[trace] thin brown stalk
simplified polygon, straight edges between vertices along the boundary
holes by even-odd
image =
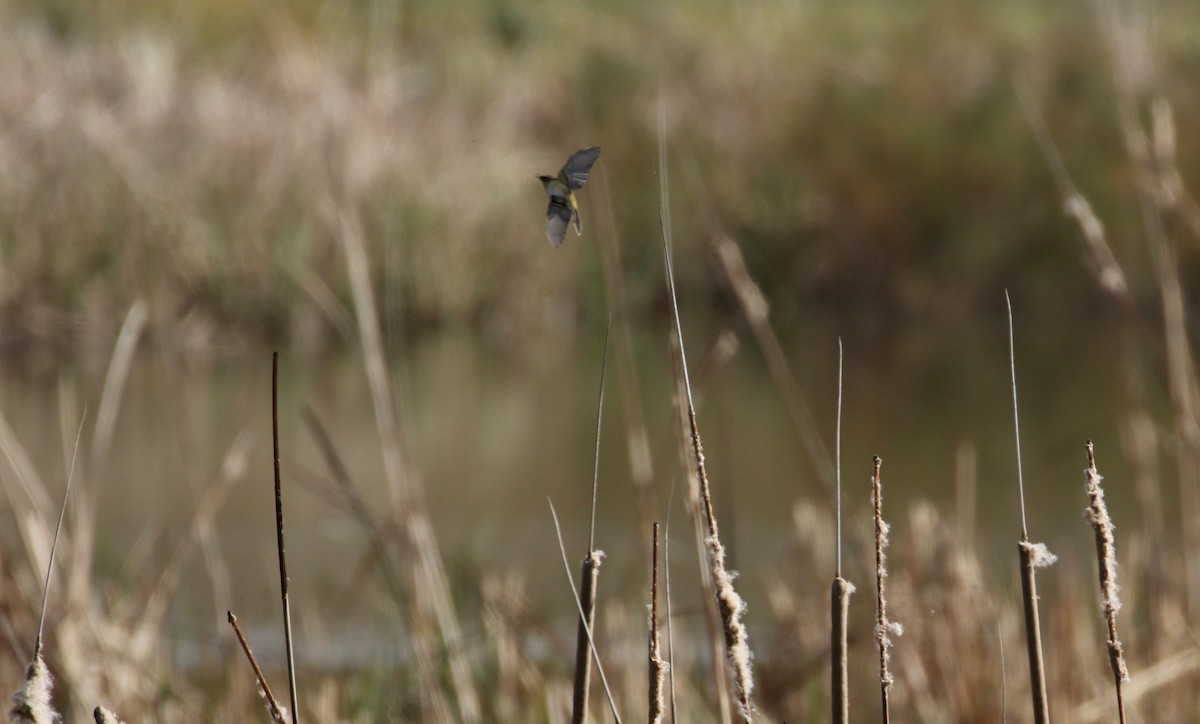
[[[74,475],[76,461],[86,413],[81,418],[74,445],[59,517],[52,542],[44,584],[38,627],[33,656],[35,660],[40,657],[43,643],[43,635],[47,604],[54,561],[57,547],[61,532]]]
[[[651,606],[650,611],[650,626],[648,648],[648,721],[652,724],[660,724],[663,720],[665,705],[664,693],[667,664],[662,658],[659,631],[658,591],[659,583],[659,524],[656,520],[653,525]]]
[[[884,724],[890,722],[890,689],[894,682],[889,666],[891,656],[892,636],[900,636],[904,632],[901,624],[888,620],[885,584],[888,575],[886,561],[886,556],[890,527],[883,519],[882,508],[881,458],[877,456],[873,459],[872,494],[875,535],[875,555],[877,588],[876,639],[880,654],[879,660],[882,716]]]
[[[1117,581],[1114,527],[1105,502],[1100,476],[1096,468],[1093,443],[1089,440],[1086,444],[1088,466],[1085,471],[1085,486],[1090,503],[1085,512],[1086,519],[1094,529],[1098,564],[1101,609],[1107,626],[1107,646],[1110,664],[1113,674],[1120,723],[1125,724],[1126,718],[1124,695],[1124,685],[1129,678],[1122,646],[1118,636],[1116,618],[1121,606]]]
[[[298,699],[290,609],[289,586],[286,564],[280,462],[278,423],[278,353],[274,352],[272,359],[272,429],[273,451],[274,489],[278,559],[287,664],[292,724],[298,724]]]
[[[1020,561],[1027,648],[1030,670],[1030,684],[1032,704],[1035,724],[1048,724],[1049,714],[1036,584],[1035,568],[1048,566],[1054,562],[1055,558],[1042,543],[1031,543],[1028,535],[1021,459],[1019,417],[1018,413],[1012,307],[1007,290],[1005,296],[1008,314],[1010,364],[1019,497],[1021,517],[1021,535],[1018,546]]]
[[[721,542],[711,497],[703,450],[690,383],[672,263],[669,188],[667,179],[665,112],[660,98],[659,129],[659,142],[660,220],[664,242],[665,268],[670,295],[675,334],[679,342],[679,358],[687,404],[688,426],[692,445],[693,461],[698,480],[708,533],[703,543],[716,591],[717,604],[721,615],[727,659],[733,678],[735,697],[739,713],[746,722],[752,721],[753,713],[752,693],[753,689],[752,656],[744,623],[745,603],[733,586],[734,575],[726,568],[726,550]]]
[[[275,724],[284,724],[287,720],[287,715],[272,692],[266,678],[237,622],[236,616],[231,611],[227,611],[227,619],[233,629],[259,684],[261,694],[266,700],[269,714]]]

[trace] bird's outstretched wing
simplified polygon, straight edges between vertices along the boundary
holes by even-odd
[[[549,241],[553,247],[559,247],[564,241],[569,223],[572,218],[572,212],[568,205],[552,198],[547,211],[546,230]]]
[[[601,150],[598,145],[575,152],[568,160],[560,172],[560,177],[565,178],[571,190],[580,190],[588,180],[590,170],[598,158]]]

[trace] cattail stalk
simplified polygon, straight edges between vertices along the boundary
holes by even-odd
[[[1089,440],[1086,444],[1088,466],[1085,472],[1085,486],[1090,503],[1085,512],[1086,519],[1094,529],[1098,564],[1101,610],[1107,626],[1107,646],[1110,664],[1113,674],[1120,723],[1125,724],[1124,684],[1129,678],[1122,646],[1118,636],[1116,617],[1121,607],[1117,582],[1114,526],[1108,512],[1101,483],[1102,479],[1096,468],[1093,443]]]
[[[582,563],[579,599],[583,609],[577,632],[577,638],[573,701],[572,724],[581,724],[586,721],[591,677],[591,667],[590,632],[594,626],[599,571],[603,553],[595,549],[595,519],[598,489],[601,435],[606,373],[611,326],[611,317],[606,329],[597,407],[596,432],[588,552]]]
[[[621,719],[596,646],[592,628],[582,602],[575,594],[575,586],[562,537],[561,528],[553,503],[548,500],[555,528],[556,535],[564,567],[580,619],[581,627],[586,635],[588,644],[595,661],[597,670],[600,676],[614,720],[619,724]],[[603,556],[602,552],[594,551],[595,556]]]
[[[841,724],[848,722],[849,697],[848,692],[848,615],[849,597],[855,590],[854,586],[842,577],[841,456],[842,372],[843,367],[842,343],[839,337],[838,397],[837,406],[835,468],[835,543],[836,547],[835,576],[831,588],[831,695],[832,723]]]
[[[831,647],[832,677],[832,721],[836,724],[847,724],[849,703],[848,688],[847,627],[849,599],[855,588],[853,584],[840,577],[835,577],[831,589],[831,618],[832,624]]]
[[[1056,559],[1042,543],[1031,543],[1028,535],[1021,460],[1020,435],[1015,368],[1015,353],[1013,337],[1013,319],[1011,302],[1007,290],[1005,295],[1008,315],[1011,381],[1020,509],[1022,528],[1018,548],[1020,560],[1023,603],[1030,674],[1031,697],[1035,724],[1048,724],[1049,714],[1036,584],[1035,568],[1050,566]]]
[[[880,654],[879,664],[881,693],[882,721],[886,724],[890,721],[890,689],[894,680],[889,668],[893,635],[898,636],[903,633],[903,627],[897,622],[890,621],[887,616],[887,602],[885,590],[885,582],[888,575],[886,564],[886,553],[890,527],[883,519],[882,508],[881,458],[876,456],[873,460],[872,494],[875,534],[875,555],[877,588],[876,639]]]
[[[588,705],[592,667],[592,660],[590,644],[590,632],[594,627],[597,585],[602,557],[597,551],[590,551],[582,562],[579,599],[583,609],[578,627],[572,706],[572,724],[581,724],[587,720]]]
[[[753,688],[752,655],[744,622],[745,603],[733,586],[734,575],[726,567],[726,549],[721,543],[712,501],[688,371],[673,270],[671,243],[670,209],[666,167],[666,147],[665,112],[660,94],[659,123],[659,142],[660,220],[664,243],[665,270],[669,289],[675,334],[679,342],[679,358],[686,395],[688,423],[695,470],[699,483],[707,530],[704,547],[716,594],[725,640],[726,656],[734,683],[735,698],[739,714],[747,723],[753,720],[752,692]]]
[[[665,683],[667,664],[662,658],[659,631],[658,591],[659,581],[659,524],[656,520],[653,525],[652,572],[650,619],[648,650],[648,721],[652,724],[660,724],[663,720],[665,705]]]

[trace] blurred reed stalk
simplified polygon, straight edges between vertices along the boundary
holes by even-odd
[[[1164,94],[1154,61],[1154,12],[1148,4],[1098,0],[1097,7],[1101,26],[1108,48],[1116,94],[1116,114],[1123,141],[1138,183],[1134,184],[1145,240],[1154,268],[1160,296],[1168,390],[1174,413],[1177,482],[1181,509],[1188,612],[1193,619],[1200,614],[1200,414],[1197,409],[1197,378],[1189,338],[1188,305],[1179,269],[1177,236],[1183,228],[1200,240],[1200,206],[1185,188],[1176,163],[1176,139],[1173,109]],[[1148,133],[1143,120],[1149,118],[1151,126]]]
[[[786,407],[800,435],[801,441],[826,494],[833,490],[835,483],[832,464],[808,405],[795,380],[782,346],[769,321],[770,306],[758,285],[750,275],[738,244],[730,237],[721,237],[714,244],[718,260],[742,312],[763,354],[774,382],[788,403]]]
[[[903,632],[903,627],[897,622],[888,621],[887,612],[887,600],[885,590],[885,582],[888,575],[886,561],[886,549],[888,545],[890,526],[883,520],[882,507],[881,457],[875,456],[873,460],[872,497],[874,516],[876,577],[877,584],[876,637],[880,655],[879,664],[881,695],[882,721],[886,724],[890,721],[890,690],[894,680],[889,668],[893,635],[900,636]]]
[[[261,694],[266,701],[268,712],[271,717],[273,724],[285,724],[287,716],[285,711],[278,702],[270,688],[266,678],[237,622],[236,617],[231,610],[227,612],[227,620],[233,629],[241,647],[255,675]]]
[[[280,456],[278,426],[278,353],[274,352],[272,358],[272,422],[274,494],[279,572],[281,587],[281,596],[291,710],[291,724],[298,724],[298,699],[290,609],[289,584],[286,563],[280,463]]]
[[[1027,650],[1029,662],[1031,698],[1035,724],[1048,724],[1049,714],[1035,572],[1035,568],[1050,566],[1056,559],[1042,543],[1031,543],[1028,534],[1021,459],[1020,436],[1015,368],[1015,356],[1012,305],[1007,289],[1005,295],[1008,317],[1011,379],[1019,497],[1022,528],[1018,548],[1020,563]]]
[[[1125,724],[1126,718],[1124,695],[1124,684],[1129,678],[1122,645],[1118,636],[1116,618],[1121,606],[1117,581],[1114,526],[1108,512],[1101,483],[1102,479],[1096,468],[1093,442],[1087,441],[1086,446],[1088,466],[1085,470],[1085,487],[1090,503],[1085,512],[1086,519],[1094,530],[1098,566],[1101,608],[1107,629],[1106,645],[1113,674],[1120,724]]]
[[[665,111],[660,91],[659,114],[659,161],[660,221],[664,243],[665,271],[669,290],[675,336],[678,341],[679,364],[686,401],[688,430],[692,448],[693,460],[707,532],[703,547],[711,574],[725,642],[725,653],[734,685],[734,694],[740,716],[747,722],[752,722],[754,709],[752,701],[753,682],[752,655],[743,618],[746,606],[733,584],[734,575],[726,567],[726,551],[720,540],[710,489],[689,375],[673,270],[669,191],[666,156],[666,124]]]
[[[648,721],[652,724],[659,724],[663,721],[665,706],[665,681],[668,662],[662,659],[659,631],[658,591],[659,585],[659,524],[656,520],[653,525],[652,542],[652,575],[648,656]]]
[[[456,697],[459,717],[467,724],[481,722],[482,712],[479,697],[462,641],[459,620],[433,527],[425,507],[419,482],[407,466],[403,455],[396,410],[385,358],[379,320],[360,220],[351,207],[336,215],[336,233],[345,256],[347,273],[351,287],[366,371],[371,392],[385,473],[398,526],[415,558],[415,564],[409,567],[412,577],[410,589],[415,605],[405,606],[424,696],[435,718],[446,719],[449,713],[440,682],[436,635],[448,663],[452,694]]]
[[[848,690],[848,611],[850,595],[855,591],[854,585],[843,578],[842,571],[841,460],[841,424],[843,381],[842,374],[843,366],[842,343],[839,337],[838,397],[837,408],[835,465],[835,516],[836,573],[831,588],[831,697],[832,721],[836,724],[846,724],[848,720],[849,699]]]

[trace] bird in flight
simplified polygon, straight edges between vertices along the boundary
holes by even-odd
[[[549,202],[547,211],[546,230],[548,238],[552,246],[557,247],[563,243],[566,235],[568,223],[573,222],[577,235],[582,233],[577,201],[574,191],[581,189],[588,179],[590,170],[598,158],[601,150],[599,145],[580,150],[571,155],[556,177],[539,175]]]

